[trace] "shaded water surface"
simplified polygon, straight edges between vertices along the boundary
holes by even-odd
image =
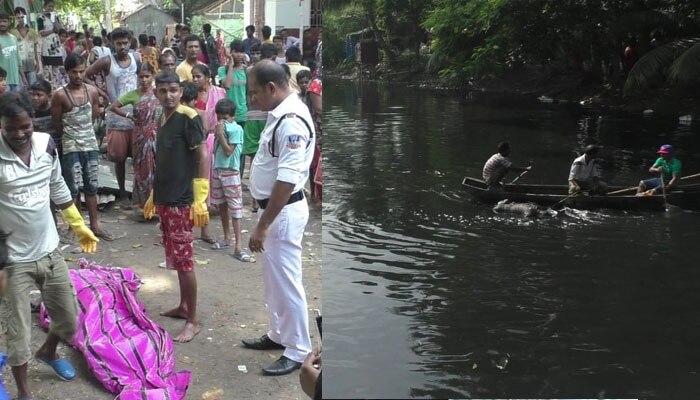
[[[324,167],[324,308],[326,323],[324,347],[324,398],[562,397],[636,397],[648,399],[700,399],[700,270],[696,261],[700,214],[673,209],[665,213],[586,212],[564,209],[555,216],[533,219],[494,213],[489,206],[476,203],[459,188],[463,175],[480,176],[483,164],[501,139],[511,140],[515,163],[535,162],[532,170],[520,183],[565,183],[570,163],[584,145],[593,142],[605,145],[606,177],[610,184],[635,185],[645,174],[660,144],[672,142],[678,149],[687,173],[700,172],[700,146],[693,126],[679,125],[676,118],[605,114],[573,108],[508,101],[460,107],[452,94],[440,94],[398,86],[385,87],[330,81],[324,97],[325,162]]]

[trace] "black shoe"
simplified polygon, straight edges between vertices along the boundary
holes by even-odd
[[[263,334],[259,339],[246,339],[242,340],[244,347],[257,350],[286,349],[283,345],[277,343],[270,339],[267,334]]]
[[[285,375],[290,373],[300,368],[302,363],[294,361],[282,355],[280,358],[266,368],[263,368],[263,374],[266,375],[276,376]]]

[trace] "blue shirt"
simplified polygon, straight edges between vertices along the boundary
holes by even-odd
[[[215,147],[215,155],[214,168],[226,169],[231,170],[240,171],[240,159],[243,142],[243,128],[235,122],[222,121],[224,128],[225,137],[230,145],[235,146],[233,153],[228,157],[224,151],[224,149],[217,141]]]

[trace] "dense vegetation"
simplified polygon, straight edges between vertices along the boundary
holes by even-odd
[[[668,87],[697,89],[700,84],[700,2],[695,0],[349,0],[327,0],[324,5],[324,36],[327,64],[337,65],[345,59],[345,38],[347,34],[366,28],[381,50],[382,63],[424,69],[456,82],[499,76],[507,72],[525,68],[580,71],[591,82],[612,83],[624,88],[626,94],[652,87]],[[625,69],[623,52],[631,42],[638,58],[631,70]],[[421,58],[421,42],[430,53]]]

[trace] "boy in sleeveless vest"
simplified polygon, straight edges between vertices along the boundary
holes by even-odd
[[[64,67],[69,77],[69,83],[56,91],[51,100],[51,111],[54,130],[56,135],[62,138],[62,159],[63,175],[77,207],[81,204],[80,199],[80,189],[84,192],[89,215],[91,228],[97,237],[109,241],[114,240],[112,236],[100,226],[97,204],[98,174],[99,167],[98,163],[99,151],[93,127],[93,121],[99,116],[99,97],[96,87],[84,83],[85,61],[79,54],[72,53],[66,59]]]

